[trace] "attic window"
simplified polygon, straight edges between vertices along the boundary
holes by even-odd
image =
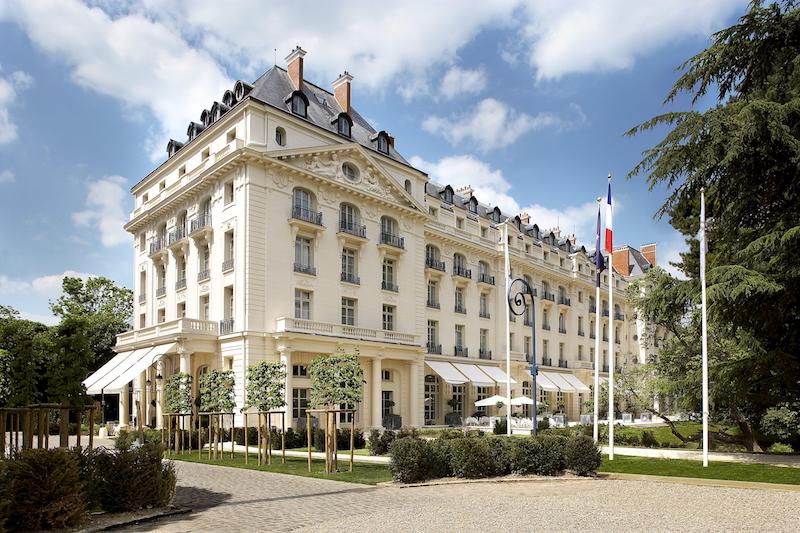
[[[381,132],[377,138],[377,149],[381,152],[387,154],[389,153],[389,142],[387,134]]]
[[[474,214],[477,213],[477,199],[473,197],[471,197],[468,204],[468,208],[469,212]]]
[[[335,120],[336,125],[338,134],[343,136],[350,137],[351,133],[352,122],[349,116],[345,113],[340,113]]]
[[[186,165],[182,166],[178,169],[178,177],[183,177],[186,173]]]
[[[275,131],[275,139],[276,143],[280,146],[285,146],[286,144],[286,131],[281,127],[277,127]]]
[[[291,97],[291,109],[292,113],[303,117],[307,117],[307,101],[304,95],[300,91],[295,91]]]
[[[159,183],[159,191],[162,191],[166,189],[166,182],[167,181],[163,180]]]
[[[452,190],[448,185],[443,192],[442,197],[443,201],[448,204],[452,204],[453,202],[453,192]]]
[[[499,223],[500,221],[501,213],[499,209],[496,206],[492,212],[491,217],[494,223]]]
[[[206,149],[202,151],[201,156],[201,160],[203,161],[207,160],[210,156],[210,148],[206,148]]]

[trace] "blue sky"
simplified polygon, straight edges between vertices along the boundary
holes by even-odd
[[[438,181],[474,186],[481,201],[498,205],[506,212],[525,211],[542,227],[556,226],[585,242],[593,239],[594,198],[604,193],[606,174],[615,175],[615,244],[658,242],[659,262],[664,264],[682,249],[682,239],[665,222],[652,219],[666,192],[662,188],[649,192],[643,178],[625,179],[643,150],[658,141],[662,132],[627,139],[622,133],[665,109],[687,109],[686,98],[666,108],[661,103],[676,78],[675,67],[708,44],[709,34],[731,24],[747,8],[744,0],[571,1],[421,2],[379,4],[359,0],[345,4],[290,2],[266,5],[254,0],[229,0],[219,12],[214,1],[146,0],[129,4],[70,0],[26,2],[0,1],[0,257],[0,303],[13,306],[32,318],[52,322],[47,302],[58,296],[62,275],[105,275],[127,286],[132,282],[131,239],[121,229],[131,207],[128,189],[164,159],[167,138],[184,139],[186,126],[238,79],[252,80],[299,43],[306,51],[306,77],[325,88],[345,68],[353,75],[353,105],[379,129],[391,131],[402,154]]]

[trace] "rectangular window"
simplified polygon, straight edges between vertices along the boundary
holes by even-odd
[[[181,166],[178,171],[178,176],[179,178],[184,176],[186,173],[186,166],[184,165],[185,166]]]
[[[480,329],[480,350],[485,352],[488,348],[488,330],[486,329]]]
[[[382,370],[382,381],[392,382],[392,371],[390,370]]]
[[[382,391],[382,412],[383,416],[392,415],[394,410],[393,391]]]
[[[309,389],[305,388],[293,388],[292,395],[292,417],[296,419],[306,419],[306,411],[308,404]]]
[[[429,347],[438,345],[438,321],[428,320],[427,323],[427,340]]]
[[[481,227],[481,237],[484,238],[488,238],[488,228],[486,227]]]
[[[454,295],[455,295],[455,311],[461,313],[465,313],[464,300],[464,291],[463,287],[456,287]]]
[[[200,297],[200,305],[199,303],[200,311],[200,320],[210,320],[210,299],[209,295],[205,295]]]
[[[234,184],[232,179],[225,184],[224,189],[224,204],[227,205],[233,202],[234,198]]]
[[[396,307],[391,305],[385,305],[384,303],[382,310],[382,321],[383,329],[389,331],[394,331],[396,326],[395,319]]]
[[[344,248],[342,251],[341,261],[342,275],[342,280],[353,283],[357,283],[357,253],[354,249]]]
[[[203,161],[207,160],[210,156],[210,148],[205,148],[201,153],[201,160]]]
[[[546,339],[542,341],[542,353],[543,357],[548,357],[548,349],[549,345],[548,340],[546,340]]]
[[[341,323],[344,325],[354,326],[356,319],[356,299],[343,297],[341,300]]]
[[[488,297],[487,293],[481,293],[479,297],[479,313],[481,317],[489,317]]]
[[[564,343],[559,343],[559,360],[564,360],[564,351],[565,347]]]
[[[465,329],[464,325],[455,325],[454,331],[455,333],[455,346],[458,348],[463,348],[465,339],[464,337]]]
[[[525,336],[524,339],[524,352],[527,356],[531,354],[531,337],[529,336]]]
[[[304,365],[293,365],[292,368],[292,376],[297,377],[307,377],[307,367]]]
[[[236,131],[237,130],[233,129],[229,131],[228,130],[226,137],[226,142],[229,143],[235,140],[236,136]]]
[[[515,343],[514,341],[515,339],[513,331],[512,333],[509,333],[509,350],[511,351],[515,351]]]
[[[143,313],[139,315],[139,327],[141,328],[145,328],[146,326],[146,315],[147,314]]]
[[[460,217],[456,217],[456,227],[459,229],[463,229],[464,227],[464,219]]]
[[[313,268],[312,243],[311,239],[305,237],[297,236],[295,242],[295,264],[305,269]]]
[[[429,280],[427,288],[427,306],[432,307],[439,308],[439,289],[438,282],[434,280]]]
[[[176,316],[178,319],[185,318],[186,316],[186,306],[185,302],[182,302],[177,304]]]
[[[146,247],[146,234],[143,232],[139,234],[139,249],[140,253],[145,251]]]
[[[158,310],[158,315],[157,319],[158,323],[162,323],[165,322],[166,318],[166,308],[162,308]]]
[[[383,288],[389,290],[396,290],[395,275],[395,260],[386,258],[388,259],[384,259],[382,267],[382,278]]]
[[[583,360],[583,345],[578,345],[578,354],[577,352],[578,359],[579,361]]]
[[[311,303],[312,293],[309,291],[299,289],[295,289],[295,318],[299,319],[310,320],[311,318]]]

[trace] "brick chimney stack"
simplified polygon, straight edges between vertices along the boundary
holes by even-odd
[[[640,252],[644,257],[652,266],[656,266],[656,243],[649,244],[643,245],[640,248]]]
[[[527,225],[530,224],[530,215],[527,213],[522,213],[519,215],[522,223]]]
[[[471,185],[468,185],[455,190],[455,192],[460,195],[467,199],[471,198],[473,196],[474,192],[473,187],[472,189]]]
[[[613,265],[614,269],[626,277],[630,275],[631,268],[630,267],[630,250],[628,245],[613,249]]]
[[[292,51],[285,59],[287,62],[287,70],[291,80],[297,90],[303,90],[303,79],[304,81],[303,65],[304,57],[306,53],[300,46],[296,46]]]
[[[339,104],[343,111],[349,114],[351,111],[351,82],[354,78],[345,70],[333,83],[334,95],[336,100]]]

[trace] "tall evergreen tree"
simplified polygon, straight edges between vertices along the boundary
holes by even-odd
[[[667,280],[657,270],[644,282],[650,291],[637,302],[648,319],[672,330],[673,339],[662,348],[663,357],[656,370],[680,378],[675,369],[684,369],[683,377],[696,374],[695,391],[699,382],[699,330],[697,326],[699,294],[698,222],[700,189],[706,188],[708,223],[708,284],[712,405],[715,412],[737,424],[748,445],[758,450],[762,420],[776,409],[796,409],[800,403],[800,224],[800,12],[796,0],[770,2],[754,1],[735,25],[715,33],[710,46],[680,66],[683,72],[666,98],[669,103],[682,93],[691,94],[693,105],[713,90],[717,102],[709,109],[664,113],[632,129],[628,134],[664,127],[671,129],[664,139],[646,152],[630,175],[645,175],[651,188],[666,184],[670,194],[656,215],[669,217],[670,224],[686,236],[690,247],[677,265],[688,277],[687,281]]]

